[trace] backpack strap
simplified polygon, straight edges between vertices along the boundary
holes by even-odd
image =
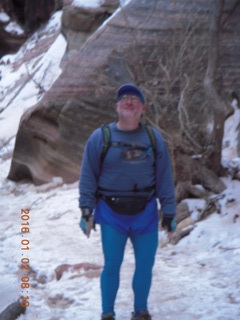
[[[145,127],[147,132],[152,146],[153,152],[155,158],[156,160],[157,155],[157,151],[156,140],[153,130],[153,129],[150,125],[146,124],[145,123]]]
[[[106,156],[107,153],[111,144],[111,132],[108,124],[103,124],[101,128],[104,142],[104,144],[102,152],[100,159],[100,167],[102,167],[102,165]]]
[[[108,124],[104,124],[101,128],[104,142],[104,147],[103,145],[102,153],[100,159],[100,166],[102,169],[102,165],[109,149],[111,145],[111,132]],[[157,154],[156,139],[154,134],[153,129],[150,125],[146,124],[145,123],[145,127],[150,140],[153,151],[154,157],[156,160]]]

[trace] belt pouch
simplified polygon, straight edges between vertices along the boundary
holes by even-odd
[[[106,197],[104,196],[103,198],[105,201],[113,211],[119,214],[128,215],[135,215],[142,211],[145,207],[147,203],[147,198],[145,197],[125,196],[110,196]]]

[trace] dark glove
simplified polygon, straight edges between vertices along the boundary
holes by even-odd
[[[80,220],[80,221],[79,225],[84,234],[88,237],[90,236],[91,230],[92,229],[96,230],[95,229],[95,223],[94,218],[92,214],[92,211],[88,208],[81,208],[82,216]]]
[[[174,232],[176,230],[176,226],[177,226],[175,218],[165,217],[164,216],[162,222],[162,226],[165,230],[166,228],[168,232]]]

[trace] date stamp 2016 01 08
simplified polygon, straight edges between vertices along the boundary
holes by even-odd
[[[27,273],[30,269],[30,259],[27,257],[30,249],[30,242],[29,237],[30,229],[30,225],[29,221],[30,217],[30,210],[28,209],[21,209],[21,232],[22,236],[21,243],[21,267],[20,267],[24,274],[21,277],[21,286],[23,295],[21,295],[21,301],[22,299],[21,306],[26,307],[30,306],[29,296],[28,296],[30,285],[29,281],[29,277]]]

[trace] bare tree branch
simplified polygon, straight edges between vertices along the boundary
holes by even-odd
[[[181,93],[177,109],[178,109],[178,115],[180,126],[182,131],[186,136],[192,144],[192,145],[198,149],[198,152],[203,148],[195,141],[191,135],[190,127],[190,123],[188,113],[187,114],[185,103],[186,103],[185,98],[186,93],[189,87],[189,78],[185,73],[184,75],[186,79],[186,83],[184,88]]]
[[[236,0],[235,5],[234,3],[233,7],[228,15],[223,22],[222,21],[221,28],[222,28],[224,27],[226,23],[230,18],[235,11],[238,5],[240,5],[240,0]]]

